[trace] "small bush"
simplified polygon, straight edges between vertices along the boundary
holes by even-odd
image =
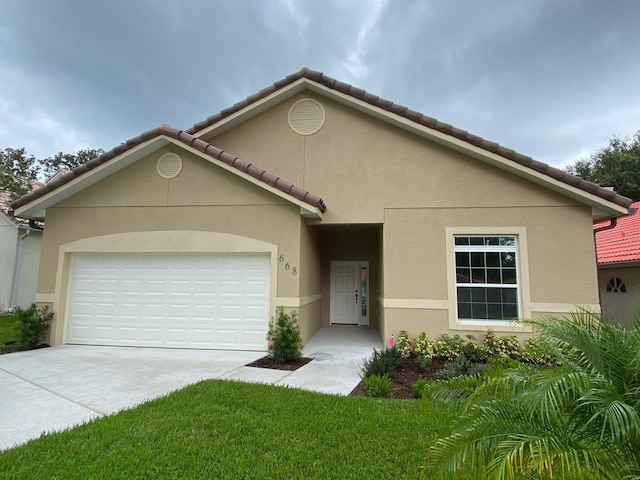
[[[277,320],[270,323],[267,337],[269,342],[268,351],[268,356],[277,363],[281,364],[296,361],[302,357],[302,340],[298,325],[297,312],[294,311],[289,315],[285,313],[284,307],[281,306],[277,308]]]
[[[398,338],[396,343],[399,351],[402,358],[407,358],[411,355],[412,351],[412,346],[410,338],[406,330],[401,330],[398,335]]]
[[[431,389],[434,382],[426,379],[419,379],[414,383],[413,388],[414,396],[419,399],[423,398],[426,393]]]
[[[484,349],[488,357],[499,356],[503,356],[518,360],[521,358],[523,349],[521,344],[516,336],[503,336],[497,337],[495,333],[492,329],[488,329],[484,334]]]
[[[381,377],[385,375],[391,375],[394,370],[400,365],[401,359],[400,352],[395,344],[393,347],[380,350],[379,351],[375,349],[371,357],[363,361],[363,365],[361,369],[363,377],[369,377],[376,375]]]
[[[542,340],[538,338],[527,339],[521,357],[523,362],[546,366],[558,365],[549,346]]]
[[[386,375],[374,375],[363,377],[363,381],[368,397],[383,397],[397,390],[397,387],[392,387],[392,381],[389,375],[385,374]]]
[[[435,343],[434,352],[434,356],[442,357],[449,360],[453,360],[462,355],[466,342],[457,334],[452,336],[447,334],[441,334]]]
[[[415,359],[419,367],[425,370],[429,370],[431,367],[433,358],[425,355],[417,355],[419,356]]]
[[[35,348],[44,337],[47,331],[54,314],[50,311],[48,307],[38,308],[35,303],[26,309],[16,308],[15,314],[18,318],[16,329],[16,339],[18,344],[25,348]]]
[[[417,338],[415,342],[415,346],[414,348],[416,355],[420,356],[421,355],[427,357],[433,357],[435,351],[434,347],[435,345],[434,341],[428,338],[425,332],[421,332]]]
[[[438,378],[443,380],[467,374],[469,369],[471,366],[471,361],[466,357],[461,355],[447,362],[443,368],[437,373]]]

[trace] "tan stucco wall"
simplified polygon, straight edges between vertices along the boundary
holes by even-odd
[[[453,227],[491,227],[514,228],[525,237],[527,278],[523,279],[521,303],[526,303],[525,314],[535,316],[542,312],[565,313],[575,304],[593,305],[598,303],[595,259],[591,225],[591,209],[573,200],[483,162],[424,139],[313,93],[306,93],[287,100],[277,107],[255,117],[244,125],[208,139],[218,146],[256,162],[265,168],[294,181],[302,175],[304,188],[321,195],[329,207],[320,224],[382,223],[382,239],[375,254],[380,282],[376,290],[382,304],[394,304],[371,318],[386,318],[379,327],[384,339],[406,318],[407,325],[423,322],[433,334],[447,332],[450,326],[449,311],[456,306],[450,298],[445,229]],[[326,111],[325,123],[320,131],[310,136],[300,136],[288,128],[287,117],[290,106],[305,96],[319,100]],[[328,261],[342,259],[351,248],[347,242],[333,240],[323,242],[323,325],[329,325]],[[268,144],[272,135],[278,135],[279,145],[261,151],[255,146]],[[410,303],[411,309],[398,307]]]
[[[602,267],[599,270],[599,285],[601,300],[601,304],[603,313],[610,316],[623,325],[631,327],[633,322],[630,319],[630,310],[640,308],[640,265],[630,265],[632,266]],[[627,293],[611,292],[607,292],[606,288],[609,281],[612,277],[616,277],[623,281],[627,289]]]
[[[127,251],[128,245],[127,236],[142,232],[157,232],[145,239],[144,248],[148,252],[234,251],[234,243],[244,243],[252,239],[273,246],[272,256],[273,314],[279,297],[294,298],[299,297],[299,277],[286,274],[276,260],[279,255],[284,254],[293,265],[299,265],[300,219],[299,208],[187,152],[177,151],[183,159],[183,170],[177,178],[170,180],[161,178],[156,171],[156,160],[169,149],[163,149],[97,183],[91,188],[70,197],[47,210],[46,227],[43,239],[38,288],[39,302],[52,302],[56,308],[55,343],[62,341],[66,279],[63,273],[68,260],[60,256],[61,249],[68,254],[78,248],[89,252],[93,248],[112,248],[100,246],[104,236],[123,234],[117,237],[118,246],[112,241],[113,251]],[[237,236],[237,240],[225,243],[217,237],[206,237],[206,233]],[[170,232],[191,232],[186,237]],[[193,195],[198,189],[202,195]]]
[[[321,326],[329,326],[329,265],[332,260],[368,260],[370,265],[370,327],[379,329],[382,339],[404,327],[436,335],[450,330],[452,308],[450,259],[447,252],[448,228],[500,228],[521,235],[522,299],[527,315],[535,316],[541,312],[565,312],[576,304],[598,304],[598,294],[590,208],[529,181],[313,93],[299,94],[223,133],[207,135],[207,141],[321,196],[329,206],[322,219],[303,219],[297,206],[172,144],[49,209],[38,292],[49,295],[55,291],[59,246],[82,238],[123,232],[169,230],[220,232],[261,240],[278,247],[277,300],[288,308],[298,308],[305,338]],[[290,106],[306,96],[320,100],[327,114],[323,128],[313,135],[301,136],[290,130],[287,119]],[[180,154],[186,163],[180,176],[170,181],[159,177],[155,170],[158,156],[170,150]],[[364,236],[357,225],[377,226]],[[343,234],[331,228],[338,225],[350,225]]]

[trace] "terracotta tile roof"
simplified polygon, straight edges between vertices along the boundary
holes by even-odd
[[[196,124],[185,132],[195,134],[233,114],[291,84],[302,78],[310,80],[331,89],[408,119],[416,123],[448,135],[495,154],[569,185],[577,188],[624,207],[628,208],[632,200],[617,194],[613,191],[570,174],[496,143],[475,135],[463,130],[382,98],[346,83],[341,82],[320,72],[305,68],[282,79],[226,109]]]
[[[14,217],[10,208],[11,201],[10,200],[10,194],[8,191],[0,190],[0,213],[4,214],[15,222],[21,220]],[[37,189],[43,187],[45,184],[39,181],[35,181],[31,184],[33,189]]]
[[[185,132],[164,124],[146,132],[125,142],[80,166],[59,176],[55,176],[52,181],[12,202],[10,206],[14,210],[43,196],[53,191],[74,179],[107,162],[140,144],[162,135],[172,138],[226,164],[255,178],[260,181],[312,206],[317,208],[322,212],[326,211],[327,207],[321,197],[305,190],[251,163],[242,160],[237,157]]]
[[[616,226],[612,229],[604,230],[596,233],[595,237],[597,256],[597,260],[599,264],[609,264],[625,262],[635,262],[640,261],[640,210],[633,214],[624,216],[618,218]],[[609,225],[608,221],[594,225],[594,230]],[[640,209],[640,202],[636,202],[630,205],[632,209]]]

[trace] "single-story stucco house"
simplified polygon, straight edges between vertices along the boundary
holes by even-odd
[[[630,207],[631,214],[616,219],[616,223],[606,222],[594,225],[599,276],[599,286],[602,312],[623,325],[631,326],[630,309],[640,307],[639,289],[640,285],[640,212],[640,202],[634,202]]]
[[[268,322],[279,305],[298,310],[302,335],[306,342],[319,328],[355,325],[377,330],[383,340],[405,328],[413,336],[424,330],[432,338],[442,333],[479,334],[489,326],[498,332],[524,332],[512,320],[544,314],[565,314],[577,305],[597,306],[599,302],[592,224],[626,213],[631,200],[489,141],[306,68],[183,131],[164,125],[139,135],[12,203],[19,216],[46,221],[37,302],[50,305],[56,313],[50,343],[265,350]]]
[[[10,216],[7,207],[9,196],[7,192],[0,191],[0,312],[4,312],[16,307],[26,308],[34,302],[36,291],[42,234],[41,230],[36,226]]]

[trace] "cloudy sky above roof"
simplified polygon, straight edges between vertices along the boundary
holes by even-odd
[[[23,146],[38,158],[61,151],[73,153],[87,147],[107,149],[162,123],[185,129],[305,66],[551,164],[559,166],[604,147],[612,135],[628,136],[640,129],[640,29],[640,2],[633,0],[590,1],[576,0],[483,0],[372,0],[368,1],[222,0],[113,0],[106,2],[71,0],[5,0],[0,18],[0,148]]]

